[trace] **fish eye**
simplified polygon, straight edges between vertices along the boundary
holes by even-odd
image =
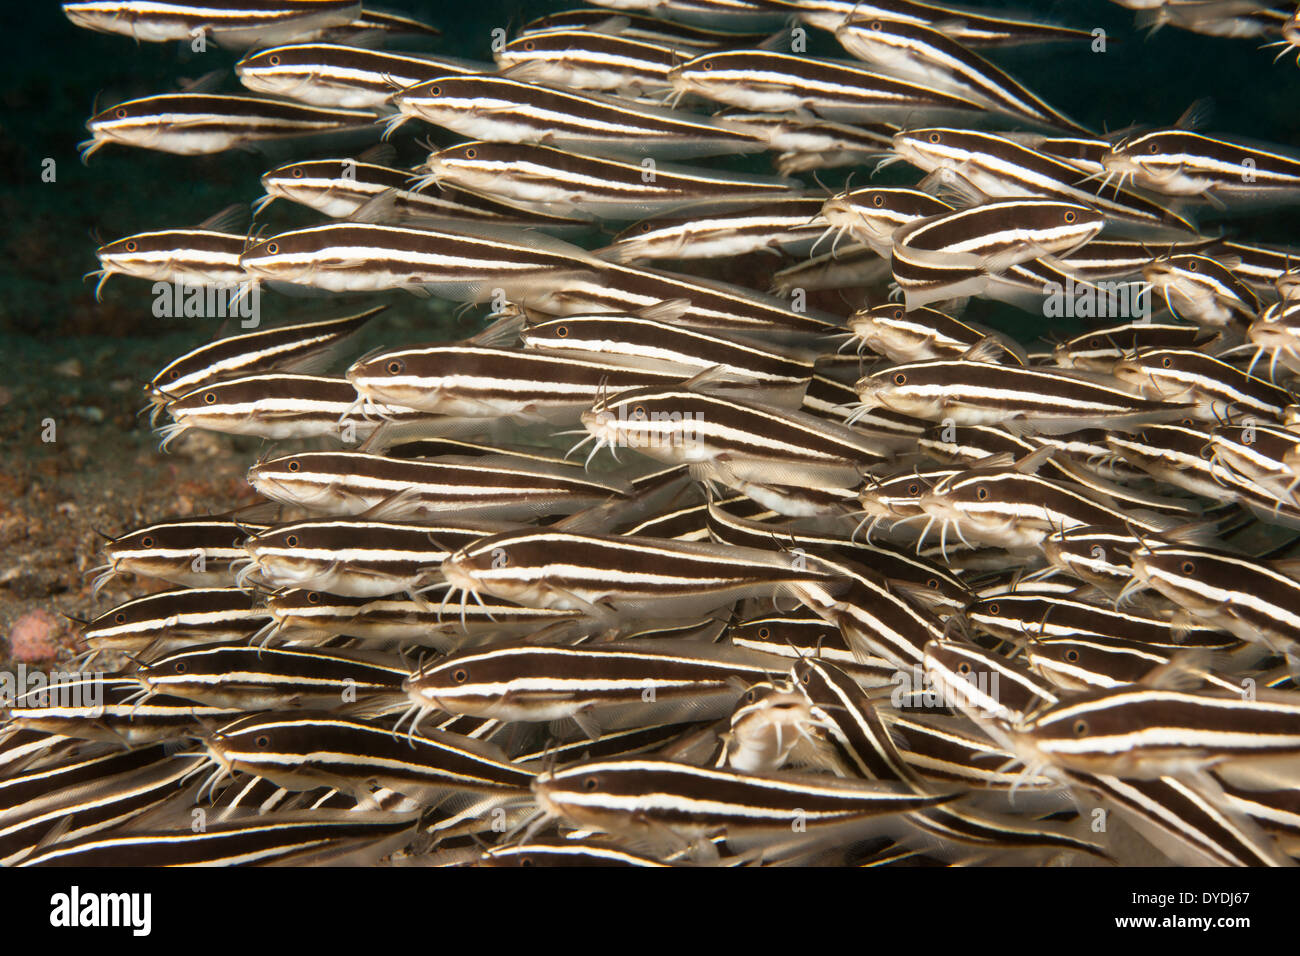
[[[1148,146],[1148,152],[1151,154],[1155,154],[1159,151],[1159,147],[1157,141],[1152,141]]]
[[[301,464],[297,460],[292,460],[286,464],[287,471],[295,473],[301,469]]]
[[[205,394],[204,399],[205,404],[211,405],[216,403],[217,399],[215,393],[210,392]]]
[[[882,194],[877,193],[872,196],[872,204],[878,208],[884,205],[885,200]]]
[[[760,639],[767,640],[771,635],[770,629],[766,627],[762,627],[757,632]]]
[[[304,173],[301,167],[297,167],[293,169],[292,174],[294,178],[303,178]]]
[[[919,485],[914,482],[909,484],[907,488],[907,494],[910,496],[916,496],[919,492]]]
[[[700,67],[705,71],[711,71],[713,67],[712,61],[705,61]]]
[[[905,310],[901,307],[894,310],[892,314],[892,318],[896,320],[901,320],[905,314]]]
[[[473,160],[477,157],[478,153],[477,149],[473,147],[465,149],[465,154],[466,158]]]
[[[145,548],[152,548],[154,544],[154,538],[151,536],[146,536],[141,539],[141,546]]]
[[[319,593],[314,591],[308,593],[306,598],[308,603],[314,605],[320,603],[321,597]]]
[[[1162,360],[1161,364],[1164,368],[1168,368],[1172,367],[1173,362],[1171,357],[1165,356]]]
[[[1198,263],[1194,260],[1190,260],[1185,264],[1185,268],[1190,272],[1194,272],[1198,270]]]
[[[1095,349],[1101,347],[1101,339],[1094,338],[1089,341],[1089,347]]]
[[[751,690],[747,691],[743,698],[746,703],[753,703],[756,698],[755,692],[752,688]]]
[[[559,338],[566,338],[568,335],[568,331],[567,326],[559,326],[556,330],[556,336]]]
[[[907,381],[907,377],[905,373],[898,372],[893,377],[894,383],[899,386],[905,385]]]
[[[640,228],[642,233],[649,233],[653,228],[651,223],[647,222],[646,223],[642,223]]]
[[[178,378],[180,373],[178,369],[172,369],[169,373],[169,379],[174,380]]]
[[[936,578],[931,578],[926,581],[926,586],[931,589],[938,590],[940,586],[940,581]]]
[[[254,742],[259,749],[267,749],[270,745],[270,737],[264,734],[257,737]]]
[[[174,670],[176,674],[185,674],[188,670],[188,666],[184,661],[174,663]]]
[[[453,681],[459,684],[467,682],[468,676],[467,670],[463,668],[459,668],[451,674]]]
[[[1083,736],[1087,733],[1089,728],[1087,721],[1081,719],[1075,721],[1072,726],[1073,731],[1076,736]]]
[[[114,622],[118,624],[124,623],[126,618],[124,613],[118,612],[114,617]]]
[[[1077,217],[1076,213],[1072,211],[1066,211],[1064,214],[1064,220],[1067,224],[1071,224],[1075,222]]]
[[[286,544],[290,547],[297,547],[299,539],[297,535],[291,535],[287,536],[285,540]]]
[[[115,114],[116,118],[120,119],[124,119],[128,116],[128,111],[124,108],[119,108],[115,110]]]
[[[933,144],[938,144],[942,141],[942,137],[940,133],[936,132],[932,132],[928,137],[929,141]]]
[[[280,56],[277,54],[273,54],[268,57],[268,63],[273,66],[278,66],[281,60]]]
[[[872,21],[869,28],[873,31],[879,32],[882,28],[882,22],[878,21]]]
[[[1192,561],[1185,561],[1181,563],[1180,568],[1181,572],[1186,575],[1190,575],[1194,573],[1195,569],[1195,563]]]
[[[272,242],[265,247],[267,254],[274,255],[278,253],[278,243]]]
[[[535,48],[535,41],[529,40],[524,42],[523,47],[524,51],[533,51]]]
[[[531,857],[521,857],[519,860],[519,865],[522,867],[531,867],[535,866],[535,864]]]
[[[1073,663],[1079,661],[1079,653],[1075,650],[1072,649],[1067,651],[1064,656],[1067,662]]]
[[[138,246],[137,242],[134,240],[128,240],[124,245],[125,251],[134,253],[137,250]]]
[[[978,500],[983,501],[988,499],[989,495],[988,489],[983,486],[978,486],[976,490],[976,496]]]
[[[639,404],[633,407],[632,412],[633,417],[638,419],[646,417],[646,410],[644,406]]]
[[[967,675],[971,673],[972,668],[970,662],[963,661],[957,665],[956,671],[962,675]]]
[[[404,363],[400,360],[393,359],[387,364],[386,369],[390,374],[400,374],[404,369]]]
[[[441,89],[438,85],[430,88],[428,92],[432,95],[437,96],[441,95]]]
[[[987,609],[990,614],[997,615],[1000,613],[1000,604],[995,602],[988,605]]]
[[[583,779],[582,785],[583,789],[589,792],[593,792],[598,789],[599,783],[598,778],[594,776],[589,776]]]

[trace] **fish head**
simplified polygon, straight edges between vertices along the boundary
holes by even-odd
[[[477,716],[491,716],[495,705],[501,704],[500,681],[510,678],[510,663],[498,664],[495,658],[500,656],[499,648],[493,656],[471,653],[457,654],[420,668],[403,682],[403,690],[412,704],[423,709],[436,709],[449,714]]]
[[[694,94],[706,96],[717,87],[713,77],[722,67],[724,63],[720,54],[708,53],[676,65],[668,71],[667,78],[671,88],[677,95]]]
[[[312,65],[314,56],[296,46],[283,46],[251,52],[236,63],[234,69],[241,83],[250,90],[277,95],[293,96],[316,78],[316,72]]]
[[[142,278],[166,281],[171,277],[171,266],[168,251],[176,249],[175,244],[160,239],[158,234],[140,234],[126,237],[100,246],[95,252],[105,272],[124,274]]]
[[[256,280],[274,280],[292,283],[309,275],[313,267],[309,258],[314,243],[303,240],[299,234],[283,234],[250,244],[240,256],[239,265],[246,274]]]
[[[414,354],[409,350],[378,351],[364,356],[347,369],[345,376],[359,394],[372,402],[410,407],[410,403],[423,401],[426,405],[437,389],[426,375],[415,375],[412,367]]]
[[[697,446],[695,424],[700,413],[685,407],[690,396],[651,388],[628,390],[602,399],[581,415],[582,424],[597,441],[615,447],[630,447],[661,460],[676,461],[690,458]]]

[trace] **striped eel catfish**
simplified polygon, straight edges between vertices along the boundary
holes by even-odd
[[[1178,317],[1205,327],[1242,327],[1253,321],[1260,310],[1260,304],[1256,295],[1234,275],[1233,271],[1212,258],[1204,255],[1157,256],[1143,268],[1143,277],[1159,295],[1165,299],[1171,311]]]
[[[890,269],[910,311],[937,300],[958,298],[982,293],[990,286],[990,277],[1045,256],[1069,252],[1094,238],[1104,226],[1104,215],[1085,206],[1051,200],[1015,199],[996,201],[920,219],[903,226],[894,234]]]
[[[992,111],[1044,126],[1090,136],[1089,131],[1050,106],[994,64],[938,30],[926,25],[870,16],[854,16],[835,28],[835,37],[850,54],[896,76],[953,92],[982,104]]]
[[[1086,31],[1036,21],[996,16],[963,8],[914,0],[774,0],[777,4],[791,9],[803,21],[815,27],[832,32],[849,18],[862,19],[878,18],[936,27],[955,40],[972,47],[994,47],[1055,41],[1083,40],[1092,36]]]
[[[865,70],[851,64],[763,50],[738,50],[707,53],[673,68],[668,76],[677,95],[694,94],[729,105],[766,112],[801,111],[843,122],[913,121],[918,115],[975,118],[984,108],[968,98]]]
[[[427,174],[415,183],[418,190],[432,183],[478,194],[490,192],[522,206],[574,217],[626,220],[657,213],[696,207],[710,210],[794,195],[795,181],[656,163],[651,176],[640,162],[585,155],[531,143],[495,143],[476,141],[440,149],[430,154],[419,170]]]
[[[900,130],[892,139],[895,155],[925,172],[941,191],[950,190],[959,197],[990,199],[1032,196],[1082,204],[1104,213],[1112,231],[1127,231],[1155,237],[1188,238],[1196,232],[1185,218],[1137,193],[1122,188],[1106,194],[1102,186],[1083,181],[1075,164],[999,133],[947,127]]]
[[[483,301],[499,287],[516,299],[555,287],[563,288],[575,276],[592,272],[592,261],[580,248],[520,230],[490,230],[486,224],[447,220],[442,226],[422,229],[366,223],[336,222],[286,232],[249,246],[239,262],[251,278],[299,284],[334,292],[406,289],[420,295],[429,290],[460,301]]]
[[[1221,207],[1230,202],[1251,201],[1283,202],[1293,200],[1300,194],[1300,158],[1183,129],[1163,129],[1129,137],[1116,144],[1102,161],[1108,175],[1130,180],[1137,186],[1167,195],[1199,198]]]
[[[423,412],[479,418],[513,417],[522,420],[570,418],[608,392],[657,385],[664,387],[679,382],[690,373],[621,361],[619,356],[588,356],[554,350],[534,351],[462,344],[415,347],[380,352],[360,360],[347,370],[348,381],[365,399],[379,404],[398,403]]]
[[[838,591],[838,581],[814,562],[761,550],[673,540],[585,534],[546,529],[503,533],[485,538],[452,554],[443,564],[443,574],[454,589],[463,590],[465,598],[483,593],[537,607],[578,610],[600,619],[661,614],[676,618],[695,618],[745,597],[772,597],[794,594],[800,585],[816,586],[827,592]]]
[[[182,698],[159,694],[144,702],[138,682],[128,677],[110,678],[74,674],[16,698],[8,709],[8,719],[3,726],[21,730],[34,730],[129,748],[144,746],[198,733],[205,722],[232,720],[243,713],[242,709],[199,704]]]
[[[159,693],[215,706],[237,708],[250,711],[357,705],[356,709],[401,704],[401,685],[407,670],[397,661],[353,651],[319,648],[261,647],[244,644],[214,644],[188,648],[160,656],[140,666],[133,676],[148,693],[146,700]]]
[[[499,751],[483,741],[445,731],[399,735],[385,725],[326,713],[305,712],[292,715],[271,713],[241,717],[209,734],[202,741],[215,768],[214,781],[237,772],[257,774],[289,790],[310,790],[325,785],[353,794],[359,802],[366,803],[373,782],[433,806],[452,792],[509,796],[526,791],[535,776],[529,768],[510,762]]]
[[[846,234],[867,245],[883,258],[892,254],[894,234],[903,226],[917,219],[952,211],[954,206],[917,189],[873,186],[844,191],[828,198],[822,206],[821,217],[836,231],[832,251],[842,235]]]
[[[348,444],[363,440],[384,424],[396,427],[430,424],[434,417],[419,410],[367,401],[347,379],[275,372],[265,372],[208,384],[180,395],[163,406],[174,422],[159,429],[165,451],[179,436],[192,429],[259,437],[272,440],[311,438],[337,438]]]
[[[524,32],[493,54],[501,74],[511,78],[561,88],[612,92],[630,95],[669,89],[668,72],[678,62],[679,52],[672,45],[596,30],[557,29],[541,32]]]
[[[1231,421],[1247,416],[1280,423],[1285,408],[1294,402],[1293,392],[1250,375],[1224,361],[1196,350],[1180,349],[1156,349],[1132,355],[1114,365],[1113,373],[1116,378],[1148,397],[1171,403],[1187,403],[1190,417],[1203,421]]]
[[[1292,658],[1299,657],[1296,641],[1300,639],[1300,606],[1296,602],[1300,581],[1273,565],[1227,551],[1152,543],[1131,552],[1132,580],[1120,596],[1151,588],[1203,623],[1225,629],[1242,640],[1261,645]]]
[[[248,241],[247,234],[228,231],[244,218],[244,211],[237,206],[216,214],[193,229],[168,229],[135,234],[100,246],[95,253],[102,267],[97,273],[96,299],[110,275],[118,274],[162,282],[170,282],[188,286],[237,286],[248,279],[238,261]]]
[[[676,370],[689,377],[716,369],[719,376],[731,377],[751,383],[755,399],[764,396],[776,405],[791,396],[801,400],[813,372],[813,357],[807,353],[746,339],[743,335],[682,327],[672,321],[684,303],[676,302],[632,316],[597,315],[578,316],[532,321],[519,333],[524,348],[541,352],[582,355],[619,361],[631,365]]]
[[[102,651],[113,650],[132,652],[167,649],[194,644],[244,639],[270,621],[269,612],[256,606],[254,596],[238,587],[199,587],[168,590],[131,599],[101,614],[84,625],[81,636],[89,648]]]
[[[64,14],[76,25],[100,32],[125,35],[139,42],[191,41],[197,33],[210,36],[221,45],[236,48],[268,43],[352,23],[362,16],[362,4],[356,0],[225,0],[219,4],[186,2],[182,0],[78,0],[63,4]]]
[[[305,588],[343,596],[377,598],[416,590],[440,580],[439,566],[450,552],[481,537],[504,529],[500,526],[470,525],[463,523],[403,523],[334,518],[299,521],[262,530],[243,541],[245,556],[250,562],[241,575],[255,574],[259,581],[277,589],[285,587]]]
[[[378,598],[348,598],[317,591],[290,588],[268,597],[267,610],[273,619],[259,634],[264,643],[276,637],[310,645],[344,634],[369,646],[402,643],[435,648],[445,653],[461,646],[545,632],[583,634],[582,612],[529,608],[507,601],[486,598],[450,613],[437,598],[417,600],[399,594]]]
[[[398,92],[392,102],[400,112],[389,121],[388,134],[410,119],[420,119],[472,139],[502,142],[529,143],[620,154],[682,157],[753,152],[763,148],[760,138],[699,115],[627,101],[594,93],[565,91],[495,75],[443,76]]]
[[[234,70],[241,83],[253,92],[292,99],[312,106],[371,109],[386,105],[396,91],[448,74],[481,72],[486,66],[438,56],[407,54],[328,43],[302,43],[259,49],[235,63]]]
[[[584,222],[516,207],[500,200],[436,187],[417,192],[410,189],[412,176],[411,170],[395,168],[365,159],[371,150],[356,159],[323,159],[289,163],[264,173],[261,180],[266,195],[254,205],[259,212],[279,197],[315,209],[336,220],[375,215],[392,225],[423,222],[433,219],[469,220],[511,226],[529,225],[554,228],[571,228]],[[390,161],[396,158],[376,149],[371,159],[378,160],[380,155]]]
[[[742,33],[711,28],[709,24],[691,24],[624,11],[615,14],[606,10],[583,8],[548,14],[525,23],[519,30],[520,37],[560,31],[577,31],[609,34],[666,45],[683,52],[698,49],[740,45],[760,42],[769,37],[768,33]]]
[[[1214,765],[1221,776],[1249,773],[1251,761],[1276,762],[1278,757],[1290,760],[1275,769],[1279,779],[1294,781],[1294,756],[1300,741],[1300,708],[1289,695],[1260,691],[1253,698],[1238,691],[1180,691],[1137,685],[1107,690],[1084,692],[1031,715],[1019,722],[1011,735],[1023,760],[1030,765],[1046,764],[1070,770],[1139,779],[1185,774]]]
[[[842,781],[820,776],[753,774],[719,768],[700,768],[677,762],[640,757],[585,762],[539,775],[533,788],[540,808],[549,816],[562,818],[571,825],[645,839],[672,839],[679,844],[721,830],[731,842],[757,837],[762,845],[790,841],[791,834],[804,832],[795,823],[800,820],[811,833],[842,837],[845,830],[879,823],[882,818],[951,801],[954,794],[918,794],[905,787],[878,782]]]
[[[1013,430],[1058,434],[1091,427],[1124,428],[1186,416],[1190,406],[1185,403],[1137,397],[1120,386],[1062,370],[996,365],[962,359],[907,363],[873,373],[860,380],[855,386],[864,409],[879,407],[931,421],[949,420],[958,425],[1000,424]]]
[[[316,809],[216,822],[196,832],[188,828],[89,836],[55,844],[33,852],[17,865],[28,867],[150,866],[154,867],[280,865],[370,865],[404,847],[413,838],[420,813],[405,813]]]
[[[620,480],[605,481],[587,476],[575,468],[563,469],[505,455],[494,458],[462,456],[404,460],[366,453],[365,452],[306,452],[263,461],[249,469],[248,482],[260,493],[279,502],[338,516],[366,514],[376,520],[405,520],[454,513],[480,519],[516,520],[548,513],[575,511],[628,494]]]
[[[614,262],[623,263],[661,259],[705,259],[720,256],[737,256],[760,252],[796,255],[808,251],[823,230],[813,220],[820,213],[821,201],[813,197],[796,196],[783,199],[769,200],[734,211],[700,212],[670,218],[657,216],[632,225],[616,235],[610,245],[596,251],[596,255]]]
[[[222,152],[254,141],[374,126],[376,115],[365,111],[330,109],[293,104],[277,100],[215,94],[173,93],[137,98],[104,110],[91,117],[85,124],[93,136],[80,147],[83,162],[104,146],[112,143],[189,156]]]
[[[242,543],[248,536],[266,530],[268,526],[251,523],[241,523],[232,518],[215,517],[186,517],[155,522],[108,539],[103,549],[108,564],[91,570],[99,573],[94,580],[92,594],[96,596],[108,583],[121,574],[129,574],[163,581],[184,587],[222,586],[235,584],[235,573],[230,564],[247,556]]]
[[[775,666],[769,658],[742,649],[666,639],[609,642],[575,647],[506,643],[450,655],[412,673],[404,686],[414,712],[413,729],[428,711],[534,723],[572,718],[587,735],[595,740],[604,729],[722,718],[731,711],[741,693],[736,687],[766,680]]]
[[[340,345],[360,330],[375,316],[386,310],[387,306],[378,306],[352,315],[316,322],[283,326],[221,338],[197,347],[172,361],[153,377],[146,387],[155,405],[160,407],[172,399],[216,381],[272,371],[307,373],[327,363]]]

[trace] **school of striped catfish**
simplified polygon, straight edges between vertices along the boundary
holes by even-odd
[[[1007,48],[1105,45],[1091,27],[914,0],[602,0],[465,42],[457,57],[424,52],[435,26],[348,0],[80,0],[63,5],[72,24],[141,41],[212,44],[230,94],[205,84],[110,105],[91,116],[82,153],[152,149],[185,157],[276,143],[252,222],[224,213],[194,229],[173,222],[102,245],[98,284],[155,282],[228,293],[232,303],[307,296],[315,318],[226,333],[177,358],[142,384],[164,451],[198,429],[264,440],[246,475],[259,503],[123,529],[106,542],[94,589],[118,579],[155,583],[83,624],[77,672],[10,700],[0,731],[0,863],[17,866],[328,864],[544,866],[1292,865],[1300,854],[1300,399],[1300,261],[1234,227],[1244,214],[1300,200],[1300,155],[1210,132],[1203,102],[1171,125],[1092,130],[1033,92],[1035,77],[1004,63]],[[1256,40],[1280,60],[1300,51],[1296,3],[1118,0],[1145,26]],[[431,295],[483,316],[470,338],[393,341],[360,355],[356,336]],[[1040,338],[1024,343],[969,316],[981,299],[1030,319]],[[315,225],[278,226],[287,205],[314,210]]]

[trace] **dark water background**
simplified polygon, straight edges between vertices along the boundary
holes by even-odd
[[[99,304],[83,274],[95,268],[96,236],[105,241],[148,229],[195,225],[219,209],[259,198],[259,174],[287,157],[238,151],[207,157],[185,157],[109,145],[82,166],[75,147],[86,135],[83,122],[96,108],[133,97],[175,90],[179,81],[223,68],[229,75],[221,91],[242,92],[230,69],[238,55],[210,44],[207,54],[193,54],[179,44],[135,44],[127,37],[98,34],[72,26],[54,3],[4,4],[0,17],[5,26],[0,141],[0,220],[4,224],[0,261],[0,350],[8,367],[34,371],[61,356],[81,356],[92,363],[107,349],[121,363],[134,349],[166,359],[165,345],[184,349],[216,332],[192,319],[157,320],[150,312],[149,284],[126,278],[111,279]],[[1197,98],[1211,97],[1217,105],[1208,129],[1300,148],[1300,124],[1296,114],[1300,77],[1293,55],[1274,65],[1256,41],[1202,37],[1167,27],[1149,38],[1135,29],[1132,12],[1104,0],[983,4],[984,9],[1012,9],[1082,28],[1103,27],[1110,38],[1105,54],[1092,53],[1084,43],[995,51],[993,58],[1058,108],[1096,129],[1116,129],[1135,122],[1170,124]],[[513,28],[541,14],[578,5],[571,2],[409,2],[389,6],[439,25],[445,34],[436,42],[395,44],[488,61],[491,29]],[[1222,227],[1246,240],[1285,242],[1296,240],[1298,217],[1289,211],[1266,210]],[[831,36],[812,29],[810,55],[845,56]],[[1024,319],[995,306],[990,321],[1031,332]],[[56,162],[56,182],[41,182],[42,162]],[[761,157],[731,164],[740,168],[765,168]],[[147,378],[153,366],[120,370]],[[444,314],[445,307],[425,305],[416,312]],[[454,142],[453,134],[433,132],[435,142]],[[841,181],[847,170],[823,177],[830,183]],[[307,308],[305,303],[278,303],[274,308]]]

